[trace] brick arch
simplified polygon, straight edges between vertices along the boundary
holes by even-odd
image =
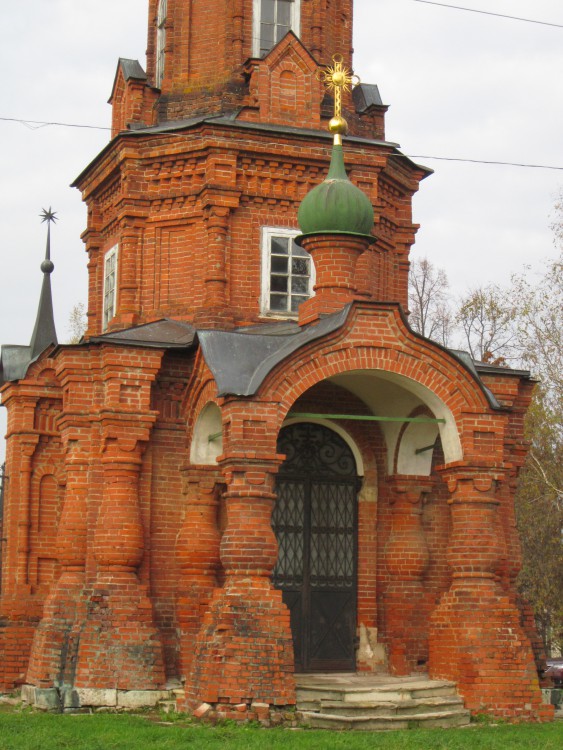
[[[260,396],[278,403],[280,423],[285,419],[296,400],[311,387],[324,380],[354,373],[361,373],[371,376],[380,383],[392,383],[417,397],[421,405],[425,405],[435,417],[445,419],[446,423],[439,426],[446,462],[461,460],[466,451],[463,423],[466,414],[490,413],[490,408],[480,387],[462,365],[444,351],[409,333],[401,323],[405,335],[399,339],[397,348],[369,345],[366,341],[378,341],[373,331],[357,340],[354,329],[349,330],[338,339],[315,344],[293,354],[270,373],[260,390]],[[399,416],[408,416],[409,411]]]
[[[42,359],[31,364],[26,375],[26,378],[33,378],[43,385],[47,385],[60,387],[61,385],[56,370],[56,363],[54,359],[50,358]]]

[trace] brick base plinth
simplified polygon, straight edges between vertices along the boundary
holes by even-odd
[[[455,681],[468,709],[474,714],[484,712],[511,720],[551,720],[554,707],[543,704],[530,643],[520,627],[518,612],[494,580],[481,579],[477,581],[458,579],[443,598],[431,619],[429,645],[430,657],[429,662],[431,678],[443,678]]]
[[[386,621],[390,674],[398,676],[409,675],[416,671],[426,671],[428,652],[428,642],[427,637],[428,631],[426,602],[421,585],[415,583],[405,584],[401,590],[388,592],[385,597]]]
[[[75,626],[77,622],[77,609],[84,586],[84,571],[65,571],[45,603],[43,618],[35,633],[26,680],[28,684],[43,688],[58,686],[72,678],[73,666],[75,662],[78,640]]]
[[[0,652],[2,659],[0,666],[0,692],[9,692],[21,685],[24,681],[32,642],[36,625],[23,622],[8,622],[0,620]]]
[[[165,681],[163,665],[162,647],[159,635],[153,621],[152,605],[143,586],[139,583],[135,574],[127,572],[113,572],[106,580],[99,578],[95,587],[88,595],[88,615],[80,637],[75,683],[75,688],[112,688],[124,690],[153,690],[162,688]]]
[[[281,591],[273,590],[266,579],[250,577],[236,580],[217,592],[205,617],[197,641],[192,670],[186,684],[186,707],[195,708],[204,702],[211,704],[250,704],[256,702],[279,706],[295,705],[295,687],[293,675],[293,650],[288,609],[283,605]]]

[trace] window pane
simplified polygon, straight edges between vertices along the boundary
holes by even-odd
[[[308,299],[308,296],[292,296],[291,299],[291,311],[293,312],[297,312],[298,310],[299,305],[303,302]]]
[[[277,23],[286,27],[289,29],[291,22],[291,0],[278,0],[277,7]]]
[[[304,257],[308,258],[311,256],[305,250],[294,242],[292,242],[292,255],[295,256]]]
[[[274,273],[279,273],[288,274],[288,257],[278,256],[272,256],[271,261],[271,271]]]
[[[271,249],[272,253],[276,254],[280,254],[287,255],[289,247],[289,238],[285,237],[275,236],[271,238]]]
[[[276,43],[280,41],[288,32],[290,28],[289,26],[276,25]]]
[[[288,276],[279,276],[271,275],[271,291],[276,292],[288,292]]]
[[[261,26],[260,47],[263,52],[266,53],[274,46],[274,37],[275,27],[272,25],[267,25],[262,23]]]
[[[309,289],[309,281],[308,277],[292,277],[291,289],[292,293],[298,293],[307,294]]]
[[[275,20],[275,0],[261,0],[261,14],[260,19],[262,23],[266,23],[273,24]]]
[[[273,311],[287,311],[287,295],[271,294],[270,297],[270,309]]]
[[[308,259],[302,258],[292,258],[292,274],[308,276],[309,274],[309,263]]]

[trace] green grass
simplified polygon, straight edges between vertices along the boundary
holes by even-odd
[[[189,750],[193,749],[264,750],[290,748],[297,750],[360,750],[376,748],[386,750],[559,750],[563,745],[563,722],[540,725],[520,725],[474,726],[464,729],[402,731],[383,733],[345,733],[311,730],[267,729],[229,725],[213,727],[193,724],[188,720],[177,719],[166,726],[146,716],[103,714],[56,715],[14,711],[0,713],[0,750]]]

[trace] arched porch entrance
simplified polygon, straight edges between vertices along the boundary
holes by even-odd
[[[356,670],[355,648],[357,609],[358,514],[357,497],[361,482],[352,450],[342,437],[324,425],[301,421],[281,429],[278,441],[278,452],[287,455],[276,479],[277,499],[271,522],[279,544],[278,560],[273,574],[274,586],[283,591],[283,599],[290,612],[296,672]]]

